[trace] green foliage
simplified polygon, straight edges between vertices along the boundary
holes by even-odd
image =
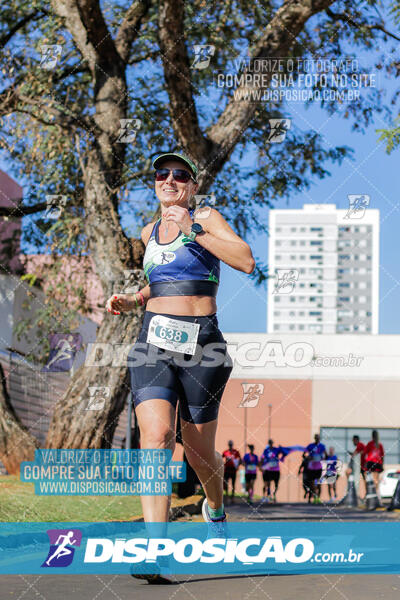
[[[400,145],[400,120],[399,118],[395,121],[399,123],[399,125],[389,129],[378,129],[377,132],[381,134],[378,140],[386,142],[386,152],[389,154]]]
[[[93,128],[94,86],[92,74],[61,19],[53,13],[50,2],[43,0],[10,0],[0,6],[0,38],[4,45],[1,63],[3,82],[0,91],[13,86],[19,90],[20,98],[10,110],[2,110],[3,94],[0,98],[0,148],[13,176],[26,184],[25,206],[44,201],[47,195],[64,195],[68,204],[55,223],[43,214],[24,217],[24,239],[41,252],[50,253],[53,260],[46,273],[46,304],[35,321],[49,331],[53,317],[64,325],[75,310],[90,315],[84,287],[62,277],[62,256],[87,257],[91,232],[86,228],[82,200],[84,192],[84,170],[98,134]],[[308,190],[315,180],[329,175],[329,166],[351,156],[349,146],[327,147],[322,136],[312,129],[302,131],[295,118],[283,144],[268,143],[268,118],[288,117],[288,106],[277,102],[261,105],[210,190],[217,196],[219,209],[241,235],[267,230],[259,217],[261,208],[274,206],[295,192]],[[158,43],[158,3],[153,2],[132,47],[126,73],[129,91],[126,117],[140,119],[142,124],[135,141],[127,146],[122,174],[115,191],[120,216],[131,218],[126,233],[135,236],[157,206],[149,160],[161,151],[178,148],[171,125],[171,114]],[[215,73],[231,69],[233,58],[249,56],[282,1],[252,2],[248,0],[205,1],[194,0],[185,4],[185,39],[189,63],[193,62],[194,44],[211,44],[216,46],[210,69],[191,69],[191,86],[201,129],[206,134],[215,123],[232,95],[232,90],[215,86]],[[365,64],[365,72],[372,64],[388,36],[371,25],[383,22],[379,12],[381,4],[372,0],[355,4],[352,0],[339,0],[332,5],[332,11],[323,12],[310,19],[293,44],[288,56],[296,58],[348,57],[371,56],[370,64]],[[355,129],[365,130],[376,112],[386,113],[381,91],[377,88],[350,105],[327,102],[321,104],[328,114],[338,113],[352,121]],[[104,16],[112,36],[116,34],[130,4],[128,0],[101,2]],[[41,48],[45,43],[62,45],[61,57],[54,69],[47,70],[40,67]],[[399,142],[399,128],[380,132],[390,152]],[[254,276],[259,283],[266,278],[266,266],[261,266]],[[399,2],[392,4],[393,19],[399,24]],[[20,323],[20,333],[27,330],[29,323]],[[22,23],[10,37],[9,31]]]

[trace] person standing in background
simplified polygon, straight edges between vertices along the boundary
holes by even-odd
[[[366,445],[363,453],[364,461],[364,470],[371,473],[375,484],[376,491],[380,501],[379,490],[379,486],[380,474],[383,470],[384,456],[385,455],[383,445],[379,441],[378,430],[372,430],[372,440]]]
[[[310,472],[308,468],[309,457],[303,455],[303,459],[298,471],[298,475],[302,474],[302,483],[304,491],[304,499],[308,498],[308,503],[311,503],[312,491],[312,486]]]
[[[336,483],[338,474],[337,473],[337,463],[338,459],[335,453],[334,447],[330,447],[329,452],[327,456],[327,461],[326,478],[328,486],[329,500],[330,503],[336,501],[337,499]]]
[[[322,467],[321,460],[326,458],[326,450],[325,445],[321,443],[319,434],[315,434],[314,439],[314,443],[309,444],[306,448],[306,452],[310,460],[309,461],[308,468],[310,475],[310,480],[312,485],[313,501],[314,504],[321,504],[320,494],[321,496],[321,488],[320,481],[322,473]]]
[[[238,468],[241,462],[241,459],[239,451],[233,447],[233,441],[229,439],[228,444],[228,449],[224,451],[222,455],[224,462],[224,492],[228,497],[228,483],[231,479],[231,502],[234,502],[235,489],[235,485],[237,473]]]
[[[357,496],[359,496],[360,473],[364,479],[364,473],[363,469],[364,465],[364,458],[363,454],[365,449],[365,445],[360,441],[359,435],[354,435],[352,439],[353,439],[354,449],[350,454],[350,462],[346,474],[348,476],[352,473],[354,477],[354,483],[356,491]]]
[[[280,476],[280,467],[279,463],[280,457],[283,453],[279,447],[274,447],[272,439],[268,440],[268,445],[261,456],[259,465],[263,475],[263,496],[265,499],[265,493],[267,490],[267,498],[271,500],[271,482],[274,482],[273,502],[276,502],[276,493],[278,488]]]
[[[246,489],[248,496],[248,501],[250,505],[252,502],[254,491],[254,483],[256,479],[257,473],[257,467],[259,462],[258,457],[254,452],[254,445],[248,443],[248,447],[250,452],[245,454],[243,458],[243,463],[245,467],[245,471]]]

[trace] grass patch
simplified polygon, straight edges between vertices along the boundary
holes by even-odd
[[[141,504],[138,496],[44,496],[34,495],[34,483],[21,482],[18,476],[0,476],[0,522],[97,522],[117,520],[126,521],[142,514]]]

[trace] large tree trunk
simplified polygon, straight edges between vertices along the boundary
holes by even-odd
[[[137,336],[140,322],[139,312],[132,312],[113,315],[105,311],[105,316],[96,336],[96,345],[109,344],[102,366],[82,366],[73,376],[63,399],[56,404],[45,445],[50,448],[109,448],[126,398],[129,391],[129,381],[126,363],[127,352]],[[95,147],[91,152],[85,174],[85,225],[89,238],[90,247],[97,273],[101,280],[106,299],[113,293],[122,289],[115,283],[124,281],[123,270],[140,269],[143,253],[143,243],[137,240],[130,243],[120,227],[117,211],[106,177],[111,172],[110,180],[115,177],[117,167],[105,170],[99,159],[100,149]],[[89,398],[89,390],[91,386],[108,388],[109,393],[101,410],[86,410]],[[94,357],[87,354],[85,364],[89,359],[89,365],[100,359],[99,353]],[[125,344],[124,359],[120,357],[121,344]],[[118,366],[112,366],[112,360],[116,364],[118,354]]]
[[[91,354],[87,355],[87,359],[91,365],[95,361],[106,366],[82,366],[73,376],[64,398],[56,404],[46,442],[47,448],[107,448],[111,447],[114,432],[117,425],[119,416],[124,407],[125,400],[130,388],[128,372],[125,362],[128,348],[132,345],[137,333],[140,321],[139,314],[127,313],[112,317],[108,312],[100,328]],[[104,407],[100,410],[87,410],[89,398],[89,390],[91,386],[109,388],[109,394],[105,399]],[[112,362],[120,364],[122,366],[112,366]],[[108,344],[107,348],[102,344]],[[125,347],[120,346],[125,343]]]
[[[69,0],[53,0],[56,11],[64,18],[92,72],[95,110],[93,117],[96,127],[95,135],[92,139],[87,154],[87,163],[83,166],[85,222],[85,229],[91,253],[106,299],[116,290],[112,283],[123,280],[123,270],[138,269],[143,245],[132,246],[121,227],[118,211],[118,201],[115,191],[120,184],[124,163],[126,144],[118,142],[121,120],[127,117],[127,89],[125,73],[126,66],[117,50],[107,29],[98,3],[91,0],[78,0],[77,4]],[[126,364],[121,366],[82,366],[73,377],[63,399],[56,404],[46,442],[48,448],[109,448],[128,392],[128,373]],[[98,331],[96,343],[116,344],[133,343],[138,330],[138,314],[131,313],[114,316],[107,312]],[[89,398],[89,389],[91,387],[108,387],[109,393],[101,410],[86,410]]]
[[[0,458],[7,470],[9,474],[19,474],[19,466],[22,461],[30,461],[34,459],[34,452],[38,445],[35,439],[22,424],[11,405],[7,390],[5,377],[2,365],[0,363]]]

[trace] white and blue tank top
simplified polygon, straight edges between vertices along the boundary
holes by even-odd
[[[143,261],[144,272],[150,287],[150,297],[165,296],[194,295],[216,296],[220,275],[220,260],[194,240],[193,241],[180,231],[177,237],[169,243],[159,243],[159,226],[162,219],[158,219],[153,228],[146,249]],[[191,209],[190,216],[195,212]]]

